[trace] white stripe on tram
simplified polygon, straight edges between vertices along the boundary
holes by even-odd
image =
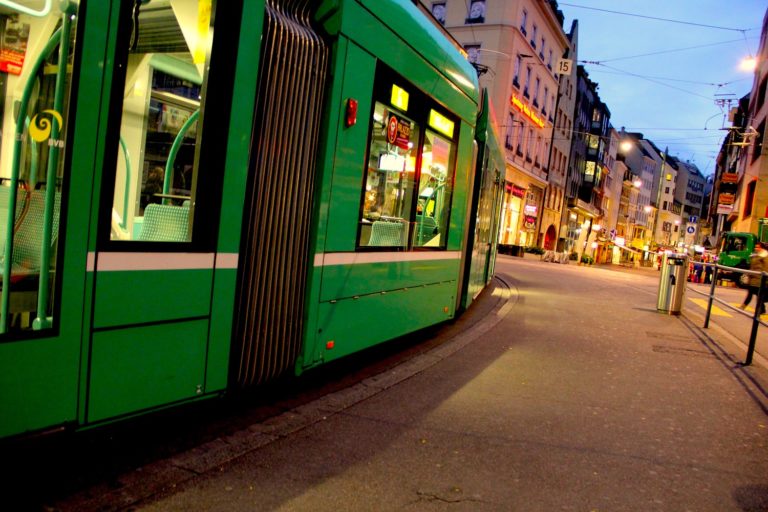
[[[87,261],[87,271],[136,271],[159,270],[185,270],[208,269],[236,269],[238,262],[238,253],[156,253],[150,252],[146,253],[130,252],[101,252],[97,255],[89,251]]]
[[[419,251],[417,252],[367,252],[321,253],[316,255],[314,261],[314,266],[318,267],[336,265],[347,265],[381,263],[409,262],[422,261],[449,260],[458,260],[462,257],[460,251],[443,251],[439,252],[425,251]]]

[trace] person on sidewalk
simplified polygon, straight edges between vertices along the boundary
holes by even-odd
[[[755,252],[750,255],[750,270],[757,272],[768,272],[768,249],[760,242],[755,243]],[[761,275],[749,275],[747,290],[747,294],[740,309],[745,309],[750,302],[753,296],[759,297],[759,290],[761,282]],[[755,305],[758,311],[758,315],[765,313],[765,302]],[[763,298],[768,300],[768,296]]]

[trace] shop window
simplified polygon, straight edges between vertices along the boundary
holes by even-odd
[[[358,232],[358,248],[380,248],[405,250],[413,247],[446,248],[447,240],[457,147],[458,119],[445,112],[405,81],[383,68],[377,74],[376,89],[367,168],[362,188],[361,215]]]
[[[471,4],[470,4],[468,16],[465,23],[485,23],[486,5],[485,0],[472,0]]]

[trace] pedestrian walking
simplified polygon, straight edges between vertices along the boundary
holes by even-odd
[[[750,255],[750,270],[757,272],[768,272],[768,249],[760,242],[755,243],[755,252]],[[745,309],[750,302],[753,296],[759,297],[760,286],[762,278],[760,274],[748,275],[747,294],[740,309]],[[765,302],[755,304],[759,315],[765,314]]]

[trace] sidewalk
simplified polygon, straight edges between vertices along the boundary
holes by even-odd
[[[655,281],[638,272],[607,272],[597,267],[579,267],[500,257],[494,285],[461,320],[439,331],[434,347],[381,374],[280,415],[171,458],[151,464],[118,479],[55,504],[54,510],[309,510],[489,510],[668,510],[721,511],[768,510],[768,381],[764,367],[740,368],[729,340],[715,339],[686,318],[661,315],[655,311]]]

